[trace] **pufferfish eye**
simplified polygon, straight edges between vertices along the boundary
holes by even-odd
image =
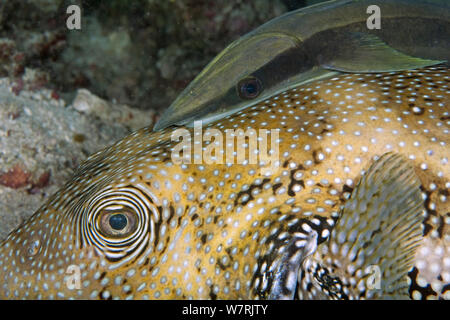
[[[261,81],[255,77],[247,77],[245,78],[240,80],[237,85],[237,89],[239,97],[246,100],[256,98],[262,92],[263,88]]]
[[[100,231],[104,236],[116,238],[125,237],[129,235],[135,231],[137,226],[137,216],[135,212],[126,208],[120,209],[104,209],[99,216],[99,226]]]

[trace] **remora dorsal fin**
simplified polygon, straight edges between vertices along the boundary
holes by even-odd
[[[321,246],[304,264],[306,274],[303,278],[313,282],[316,288],[330,298],[408,298],[407,274],[411,267],[419,241],[422,237],[423,201],[419,187],[420,181],[407,161],[398,155],[389,153],[377,160],[363,176],[342,211],[342,215],[332,232],[329,241]]]
[[[344,72],[389,72],[414,69],[434,65],[445,62],[445,61],[430,60],[409,56],[398,51],[388,45],[375,35],[358,32],[349,32],[338,36],[339,47],[328,61],[322,61],[321,66],[327,69]]]

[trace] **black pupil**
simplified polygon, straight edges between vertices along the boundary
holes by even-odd
[[[250,96],[254,95],[257,91],[257,84],[253,81],[245,84],[244,83],[244,88],[243,88],[248,95]]]
[[[260,94],[261,90],[262,89],[261,84],[258,79],[254,78],[247,78],[240,81],[238,87],[239,94],[241,98],[246,99],[251,99],[256,97]]]
[[[121,230],[126,227],[127,223],[127,218],[122,214],[114,214],[116,215],[112,215],[109,219],[109,223],[112,228],[116,230]]]

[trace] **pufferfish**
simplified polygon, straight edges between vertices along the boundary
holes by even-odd
[[[214,137],[205,135],[196,145],[195,128],[181,129],[187,136],[184,142],[190,142],[205,155],[213,149],[215,162],[194,160],[178,162],[174,154],[180,145],[180,140],[173,139],[174,126],[155,133],[150,127],[139,130],[113,145],[90,156],[77,170],[71,180],[31,217],[0,244],[0,298],[7,299],[293,299],[450,299],[450,245],[449,95],[450,69],[446,64],[408,71],[368,74],[342,74],[292,88],[207,125],[202,130],[216,133]],[[255,151],[250,148],[254,137],[250,134],[239,140],[238,130],[259,134],[266,128],[271,140],[267,155],[279,154],[270,164],[263,156],[254,162],[248,160],[221,162],[225,155],[214,147],[230,147],[232,157],[238,150]],[[232,130],[231,140],[219,139]]]

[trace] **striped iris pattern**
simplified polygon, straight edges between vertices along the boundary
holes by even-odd
[[[81,243],[95,246],[106,259],[117,267],[138,257],[145,249],[148,245],[153,243],[155,239],[155,225],[159,220],[159,213],[157,208],[149,197],[142,190],[130,185],[125,187],[112,189],[103,190],[93,197],[84,210],[81,220]],[[101,223],[102,215],[111,213],[126,213],[128,224],[131,225],[131,229],[123,234],[111,234],[110,230],[105,230],[109,226]]]

